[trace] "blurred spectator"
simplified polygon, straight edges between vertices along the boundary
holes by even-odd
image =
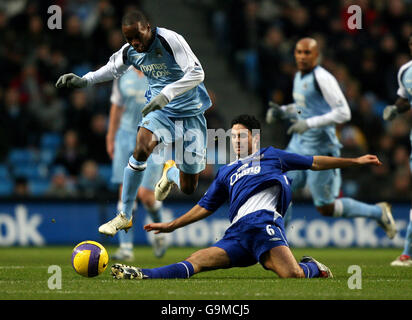
[[[87,139],[89,132],[89,128],[92,115],[91,109],[89,105],[89,100],[85,90],[80,89],[76,89],[71,93],[70,100],[70,104],[66,110],[65,119],[66,124],[65,129],[67,130],[71,129],[77,132],[81,140]]]
[[[67,130],[64,135],[63,145],[58,152],[55,161],[54,165],[62,165],[67,171],[69,176],[75,179],[80,173],[80,169],[83,163],[86,159],[86,153],[84,147],[79,140],[79,137],[76,131],[72,130]]]
[[[102,114],[96,114],[92,116],[92,118],[89,127],[89,131],[86,142],[87,148],[87,157],[95,161],[100,164],[111,163],[111,160],[109,156],[106,151],[106,144],[107,122],[107,116]]]
[[[30,196],[30,191],[28,182],[26,178],[22,177],[17,177],[15,180],[13,195],[13,196],[21,198],[25,198]]]
[[[70,179],[66,174],[66,170],[61,168],[56,170],[53,175],[51,179],[51,183],[48,189],[45,194],[45,195],[49,197],[64,198],[73,197],[77,195],[75,187]]]
[[[103,197],[107,191],[106,184],[102,177],[99,174],[98,170],[98,166],[96,162],[92,160],[88,160],[83,163],[81,169],[81,173],[78,180],[77,187],[80,196],[88,198]]]

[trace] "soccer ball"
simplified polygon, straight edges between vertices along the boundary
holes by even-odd
[[[93,241],[88,240],[80,243],[75,246],[72,252],[72,265],[75,271],[79,274],[85,277],[94,277],[102,273],[107,267],[109,258],[106,250],[100,243]]]

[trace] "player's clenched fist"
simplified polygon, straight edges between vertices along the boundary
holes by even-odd
[[[84,79],[78,76],[73,73],[68,73],[70,74],[65,74],[61,76],[60,77],[56,83],[56,87],[59,88],[65,87],[70,88],[82,88],[87,86],[87,80]]]

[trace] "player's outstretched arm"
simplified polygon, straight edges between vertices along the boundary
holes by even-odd
[[[214,212],[207,210],[199,205],[196,205],[185,214],[170,222],[160,223],[151,223],[144,226],[144,228],[147,232],[154,231],[155,234],[162,233],[168,233],[172,232],[177,229],[205,218]]]
[[[325,170],[339,168],[345,168],[354,166],[367,165],[373,165],[378,166],[382,165],[379,159],[374,155],[366,155],[356,158],[341,158],[325,156],[313,156],[313,163],[311,169],[315,171]]]

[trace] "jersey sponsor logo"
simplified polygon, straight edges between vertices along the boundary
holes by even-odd
[[[166,76],[171,75],[171,73],[168,69],[166,63],[154,63],[156,64],[143,65],[139,65],[140,70],[148,77],[157,79],[161,77],[165,77]]]
[[[252,166],[237,172],[233,174],[230,178],[230,185],[232,186],[241,178],[247,175],[256,175],[260,173],[261,169],[261,167],[259,166]]]

